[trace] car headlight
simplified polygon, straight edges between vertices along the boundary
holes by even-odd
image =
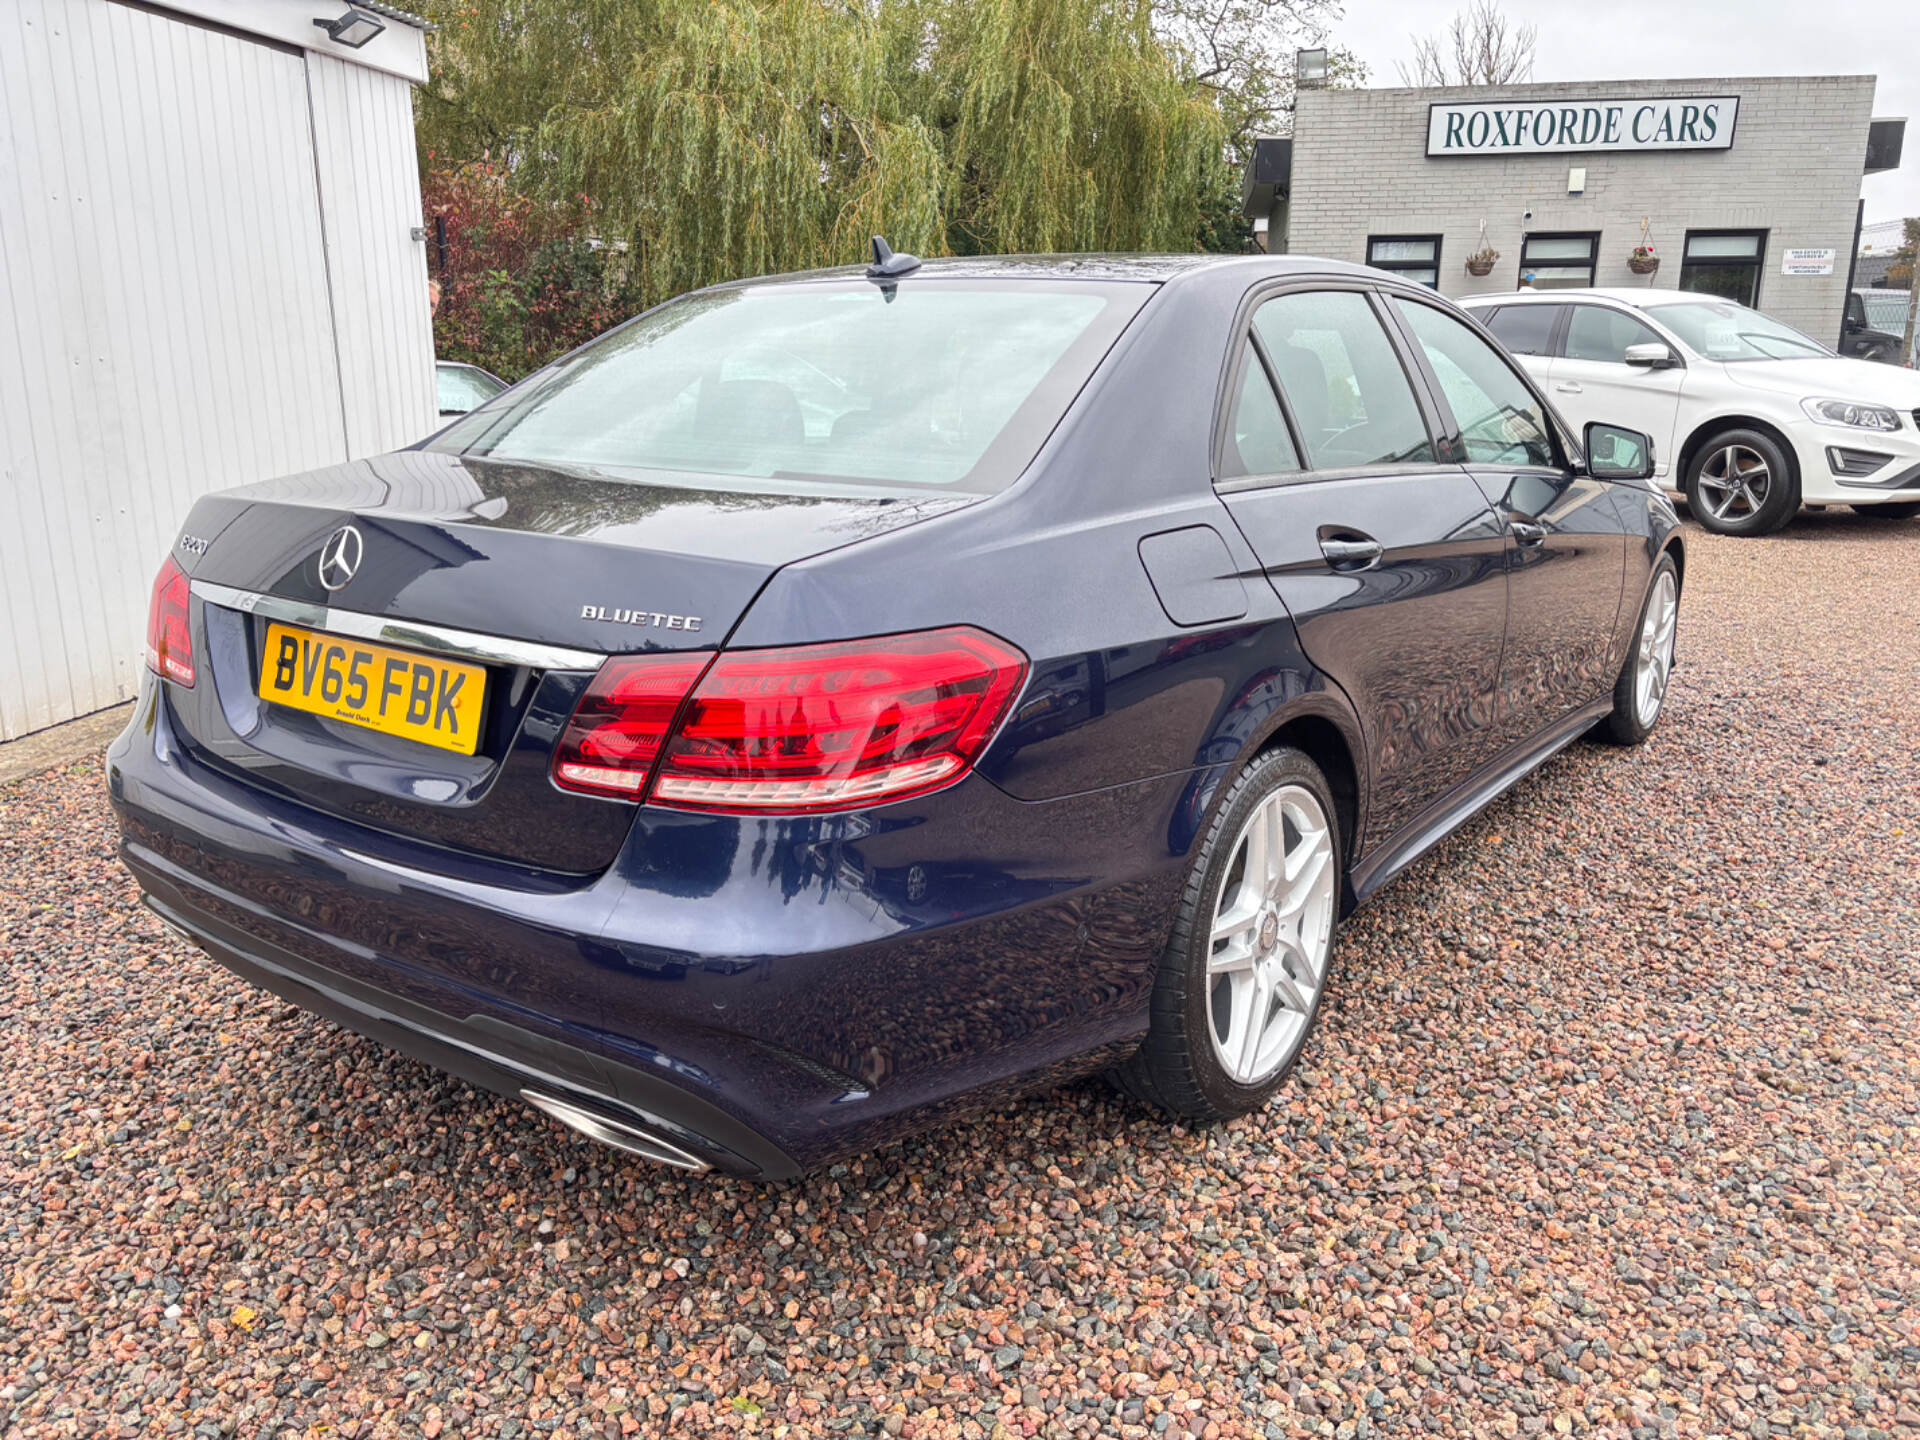
[[[1898,413],[1891,408],[1837,399],[1807,398],[1802,401],[1802,408],[1812,420],[1824,424],[1886,432],[1896,431],[1901,427]]]

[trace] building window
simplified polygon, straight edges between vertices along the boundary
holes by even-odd
[[[1367,245],[1367,264],[1398,274],[1404,278],[1437,289],[1441,238],[1437,235],[1421,236],[1370,236]]]
[[[1751,307],[1756,306],[1767,234],[1764,230],[1727,231],[1687,231],[1679,289],[1712,295]]]
[[[1600,237],[1598,232],[1529,234],[1523,242],[1520,269],[1521,279],[1537,289],[1593,287],[1595,280],[1595,258]]]

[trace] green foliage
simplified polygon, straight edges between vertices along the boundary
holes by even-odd
[[[434,323],[437,357],[475,363],[513,381],[642,308],[641,297],[622,252],[587,235],[589,214],[580,207],[539,202],[512,192],[496,168],[476,163],[454,170],[430,170],[425,178],[423,201],[429,223],[444,222],[448,244],[442,264],[437,244],[429,246],[430,262],[442,292]]]
[[[1237,166],[1222,92],[1197,78],[1191,54],[1157,34],[1150,0],[589,0],[538,6],[522,0],[442,0],[433,9],[433,82],[419,103],[419,134],[429,170],[491,156],[503,163],[516,196],[588,214],[595,238],[624,245],[632,291],[647,303],[724,278],[858,261],[872,233],[919,254],[1243,247],[1245,227],[1237,224]],[[1271,18],[1272,6],[1236,10]]]

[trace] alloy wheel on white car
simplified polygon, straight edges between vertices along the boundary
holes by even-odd
[[[1259,1086],[1290,1063],[1304,1039],[1326,979],[1337,899],[1336,848],[1331,821],[1312,792],[1301,785],[1286,785],[1264,798],[1244,823],[1214,909],[1207,966],[1209,1032],[1216,1060],[1234,1083]]]
[[[1699,473],[1698,484],[1702,502],[1712,518],[1723,523],[1736,523],[1758,515],[1771,492],[1773,481],[1772,469],[1765,457],[1749,446],[1733,443],[1719,446],[1708,456]]]

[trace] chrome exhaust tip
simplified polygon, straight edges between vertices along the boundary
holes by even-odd
[[[531,1089],[522,1089],[519,1094],[526,1102],[583,1136],[606,1145],[670,1167],[693,1173],[703,1173],[711,1168],[708,1162],[653,1133],[582,1108],[568,1101]]]

